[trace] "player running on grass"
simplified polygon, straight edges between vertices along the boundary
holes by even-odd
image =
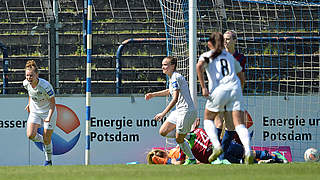
[[[165,109],[162,112],[155,115],[154,119],[159,121],[164,118],[167,113],[175,106],[177,108],[171,112],[165,121],[160,128],[159,133],[163,136],[169,138],[175,138],[179,146],[183,151],[189,158],[185,161],[185,165],[191,164],[195,164],[196,161],[187,142],[184,139],[190,130],[193,123],[196,118],[197,114],[193,101],[191,97],[189,89],[188,84],[184,77],[176,71],[177,65],[177,59],[173,57],[169,56],[163,59],[162,64],[162,69],[164,74],[168,75],[169,79],[169,88],[158,92],[148,93],[145,95],[145,99],[148,100],[154,97],[161,96],[166,96],[170,94],[172,95],[172,99]]]
[[[26,78],[23,82],[23,86],[28,92],[29,96],[29,100],[27,105],[25,109],[29,112],[29,116],[27,122],[27,137],[31,140],[35,142],[42,142],[45,156],[45,166],[52,165],[52,148],[51,137],[54,129],[56,125],[57,112],[55,110],[55,101],[54,90],[49,82],[39,77],[39,71],[35,61],[29,60],[25,66],[25,74]],[[43,125],[43,136],[36,131]]]

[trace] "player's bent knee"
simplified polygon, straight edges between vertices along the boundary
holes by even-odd
[[[176,137],[176,142],[179,144],[184,143],[184,137],[178,137],[177,139]]]
[[[35,136],[33,135],[27,135],[27,136],[29,140],[33,140]]]
[[[180,139],[176,139],[176,142],[179,144],[184,143],[184,142],[183,138],[182,140]]]
[[[168,134],[169,133],[167,133],[163,131],[159,131],[159,134],[164,137]]]
[[[31,140],[33,140],[35,138],[36,134],[34,133],[27,133],[27,138]]]

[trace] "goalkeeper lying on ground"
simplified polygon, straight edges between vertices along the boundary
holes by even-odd
[[[212,145],[205,131],[201,128],[197,128],[189,134],[187,139],[191,148],[192,152],[198,163],[209,163],[208,158],[212,153]],[[148,164],[172,164],[176,165],[183,164],[187,156],[182,152],[178,146],[168,151],[160,149],[154,149],[150,151],[147,155],[147,160]],[[225,160],[217,160],[212,162],[212,164],[222,164],[241,163],[245,161],[243,161],[244,155],[244,150],[242,146],[234,141],[232,141],[228,149],[225,153]],[[253,150],[252,152],[253,154],[255,163],[288,163],[287,159],[283,155],[277,151],[273,152]]]

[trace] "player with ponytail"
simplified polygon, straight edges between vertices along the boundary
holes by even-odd
[[[197,64],[196,68],[202,91],[202,95],[207,99],[204,115],[204,128],[209,137],[209,138],[213,145],[213,152],[207,161],[212,162],[224,152],[218,138],[218,133],[214,123],[215,117],[221,112],[228,111],[226,112],[232,111],[232,117],[235,128],[245,149],[245,159],[247,164],[252,163],[253,159],[251,153],[249,135],[248,131],[244,124],[244,118],[243,114],[244,110],[242,99],[243,99],[241,84],[240,80],[237,75],[242,69],[238,61],[236,61],[234,57],[224,49],[224,40],[223,35],[219,32],[213,32],[210,37],[208,43],[209,50],[201,55]],[[204,79],[204,71],[205,69],[208,79],[208,88],[206,87]]]

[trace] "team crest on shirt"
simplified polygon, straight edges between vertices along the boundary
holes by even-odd
[[[175,81],[171,83],[173,87],[174,88],[178,88],[178,84],[177,81]]]

